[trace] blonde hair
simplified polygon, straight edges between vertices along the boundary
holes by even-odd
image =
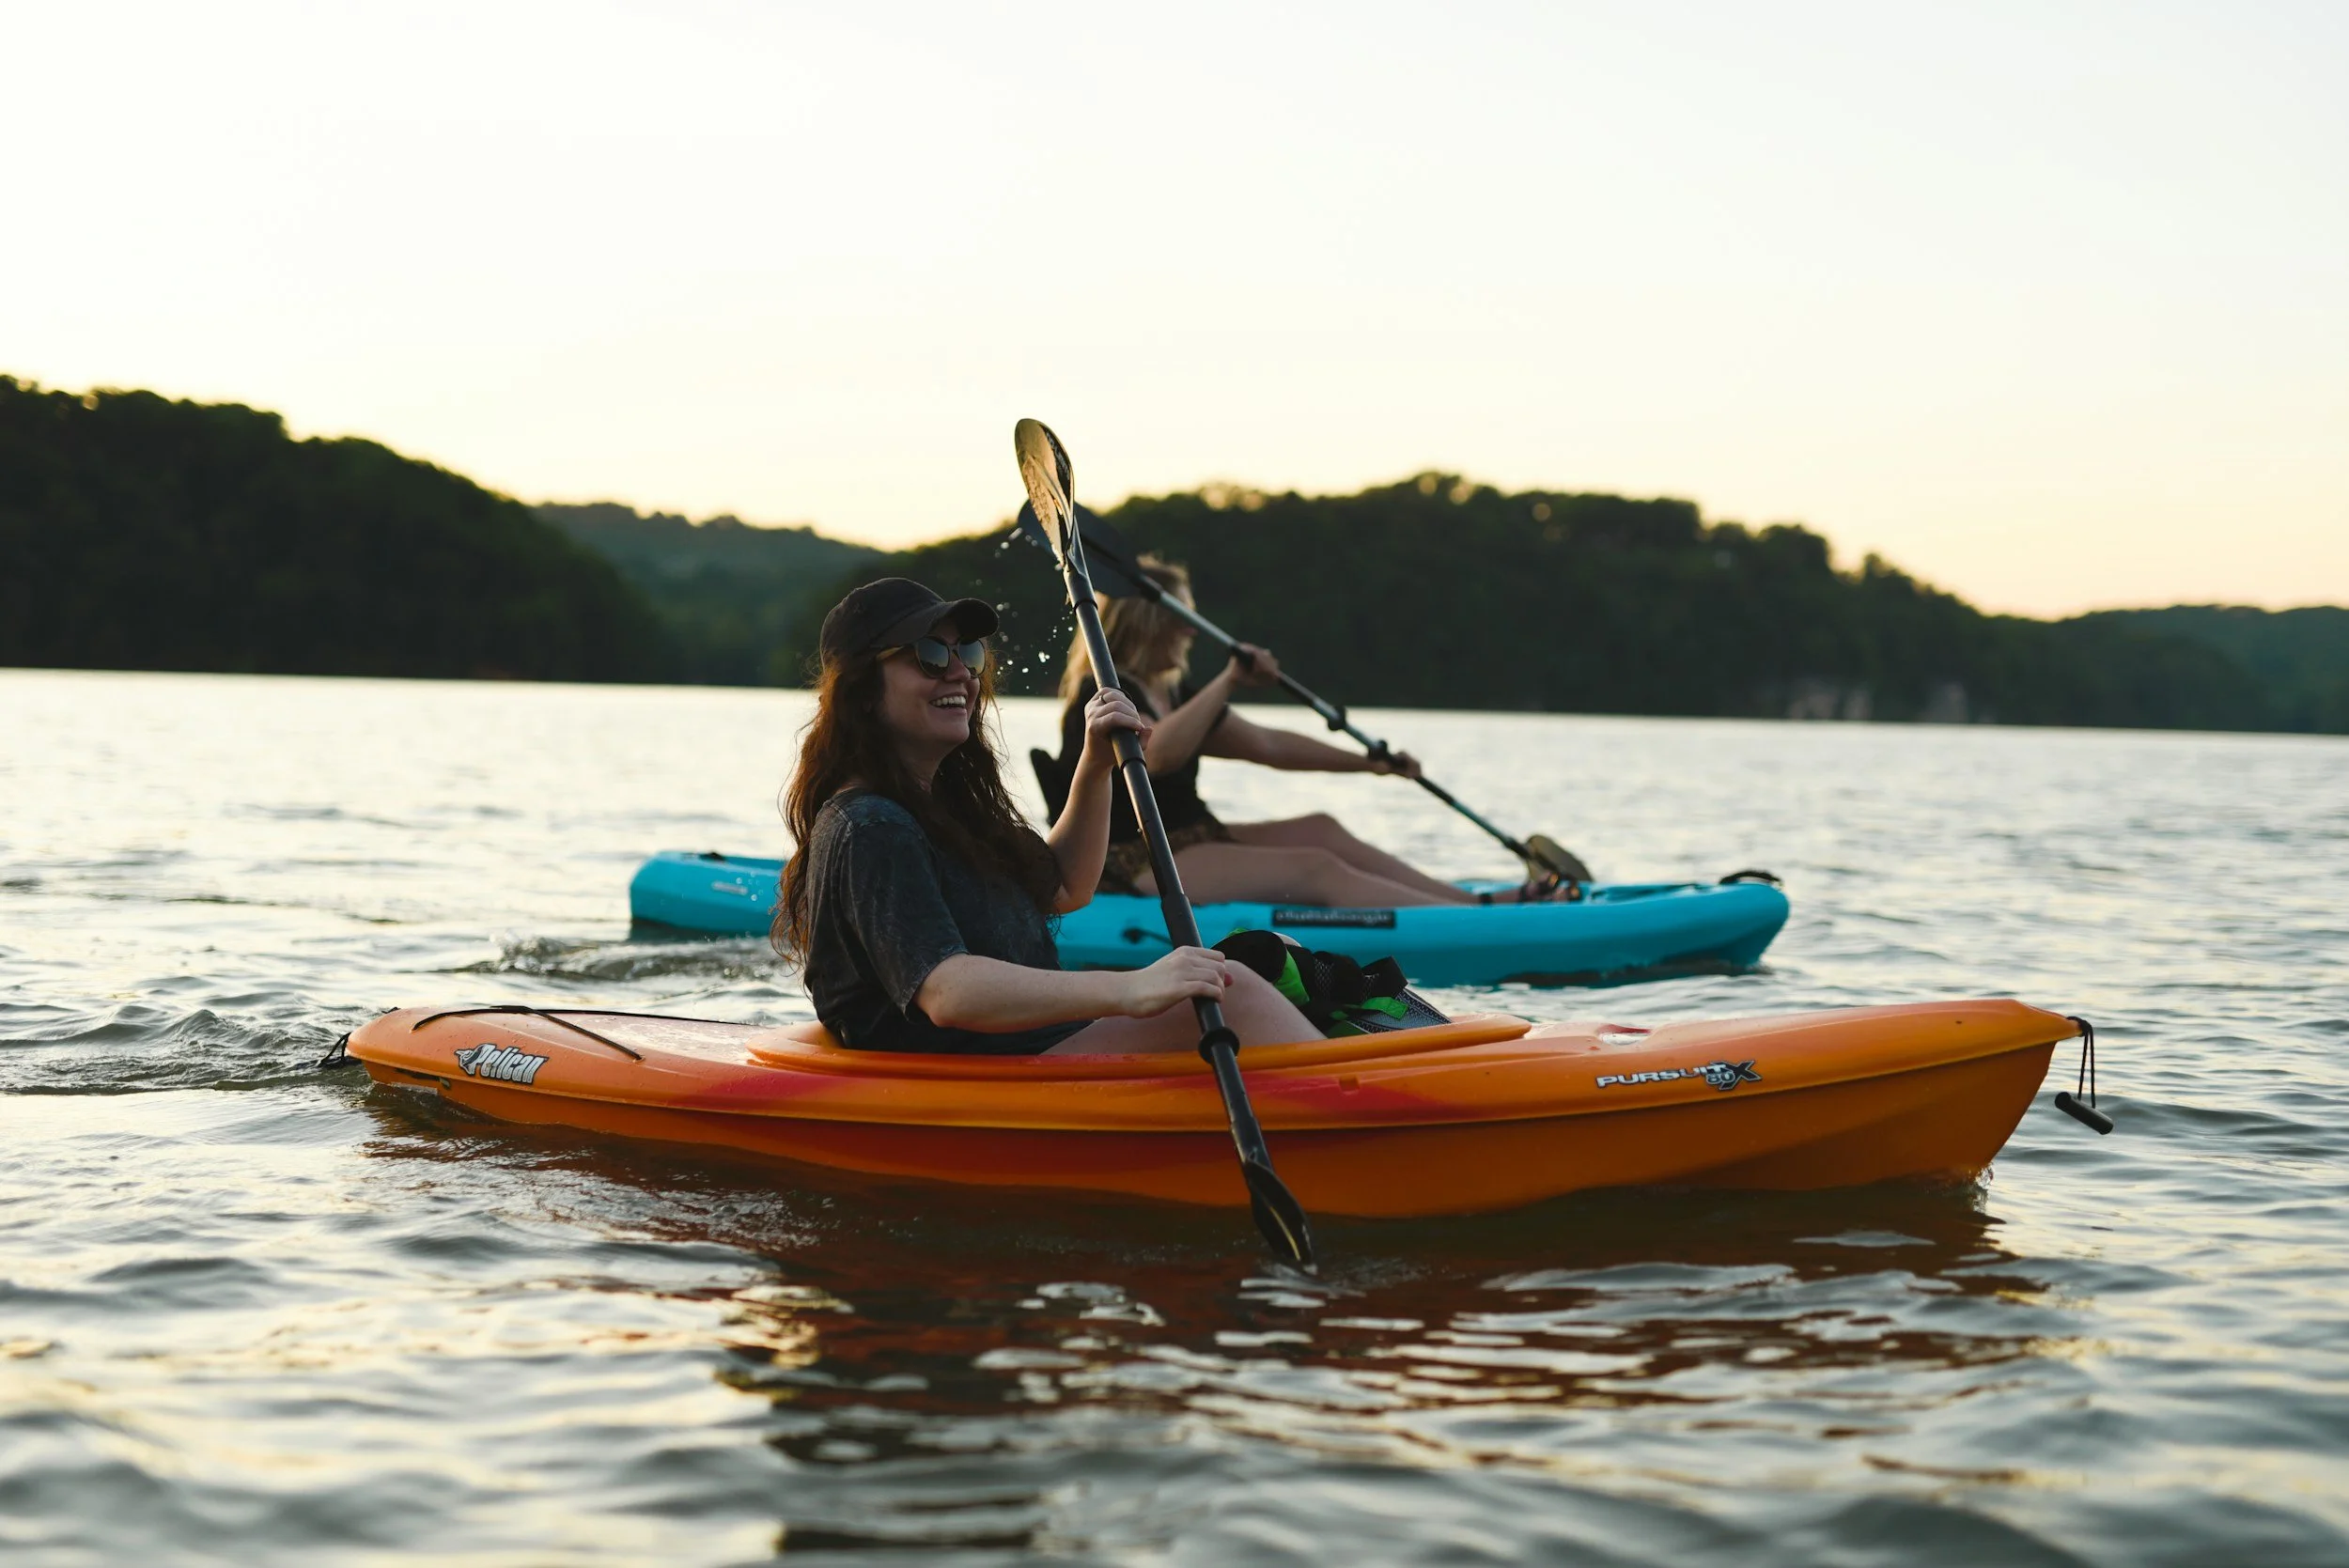
[[[1122,685],[1149,687],[1163,693],[1180,677],[1193,628],[1150,598],[1096,594],[1103,628]],[[1170,594],[1190,601],[1190,578],[1186,568],[1143,552],[1136,561],[1137,569]],[[1081,629],[1072,640],[1057,693],[1064,703],[1073,701],[1093,674]]]

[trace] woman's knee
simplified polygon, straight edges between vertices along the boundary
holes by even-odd
[[[1343,904],[1351,897],[1358,885],[1358,873],[1345,859],[1332,850],[1317,848],[1300,852],[1300,869],[1304,882],[1318,901],[1327,904]]]
[[[1349,862],[1367,853],[1375,853],[1370,846],[1351,832],[1339,819],[1326,813],[1317,813],[1300,821],[1305,825],[1305,836],[1313,846],[1329,851]]]
[[[1235,960],[1230,963],[1231,983],[1224,993],[1227,1003],[1250,1007],[1259,1007],[1276,1002],[1286,1004],[1286,1001],[1273,985],[1253,970]]]
[[[1234,963],[1232,981],[1225,993],[1225,1007],[1235,1028],[1247,1045],[1279,1044],[1321,1038],[1320,1034],[1288,999],[1270,983],[1247,967]]]

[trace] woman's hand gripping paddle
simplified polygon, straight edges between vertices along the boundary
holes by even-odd
[[[1198,1050],[1212,1069],[1222,1099],[1257,1226],[1277,1256],[1304,1267],[1314,1266],[1314,1251],[1305,1212],[1276,1173],[1237,1063],[1237,1038],[1225,1021],[1219,1002],[1202,997],[1192,1001],[1201,1032]],[[1066,450],[1047,426],[1023,418],[1015,428],[1016,453],[1034,513],[1061,568],[1069,600],[1076,612],[1097,683],[1103,691],[1121,689],[1098,614],[1073,499],[1073,469]],[[1185,893],[1148,779],[1140,743],[1130,731],[1119,730],[1113,741],[1121,773],[1146,842],[1169,935],[1176,946],[1205,946],[1190,902]]]
[[[1176,596],[1169,594],[1136,565],[1131,551],[1109,525],[1086,509],[1070,505],[1089,573],[1097,561],[1101,584],[1115,596],[1143,598],[1172,613],[1231,654],[1238,655],[1238,642]],[[1579,886],[1594,880],[1588,866],[1548,836],[1537,833],[1520,842],[1423,774],[1412,781],[1499,842],[1524,863],[1529,875],[1537,880],[1554,880],[1569,889],[1569,897],[1579,897]],[[1346,734],[1377,760],[1390,760],[1393,754],[1386,740],[1370,736],[1351,722],[1345,707],[1319,696],[1283,670],[1277,679],[1287,693],[1315,710],[1332,730]],[[1020,533],[1062,555],[1034,502],[1021,511],[1017,526]]]

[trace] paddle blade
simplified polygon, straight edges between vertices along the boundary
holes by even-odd
[[[1038,518],[1032,503],[1023,503],[1015,524],[1015,533],[1026,541],[1057,556],[1057,551],[1047,528]]]
[[[1015,426],[1015,448],[1023,482],[1032,506],[1056,556],[1065,559],[1069,552],[1074,514],[1073,490],[1073,466],[1057,437],[1041,421],[1022,418]]]
[[[1570,882],[1588,883],[1594,880],[1591,871],[1580,859],[1545,834],[1533,834],[1526,840],[1529,863],[1537,874],[1546,872]]]
[[[1156,598],[1157,583],[1144,587],[1136,576],[1136,551],[1112,525],[1080,504],[1074,508],[1084,547],[1087,567],[1097,586],[1112,596]]]
[[[1132,558],[1130,550],[1112,527],[1081,504],[1073,507],[1083,543],[1088,575],[1097,590],[1117,597],[1147,597],[1128,567]],[[1045,524],[1039,520],[1033,503],[1023,505],[1015,525],[1017,533],[1031,543],[1049,549],[1055,549]]]
[[[1270,1167],[1253,1158],[1242,1157],[1239,1167],[1250,1191],[1252,1209],[1257,1227],[1277,1257],[1309,1270],[1316,1265],[1307,1219],[1299,1203]]]

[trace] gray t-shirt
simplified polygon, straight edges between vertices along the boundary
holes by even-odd
[[[807,846],[810,900],[809,939],[803,976],[821,1021],[834,1038],[851,1048],[916,1052],[1020,1054],[1042,1051],[1084,1027],[1070,1022],[1005,1034],[941,1028],[913,1001],[925,979],[946,958],[964,953],[1039,969],[1058,970],[1059,958],[1046,917],[1021,890],[999,877],[986,876],[937,847],[904,806],[868,789],[848,789],[819,809]]]

